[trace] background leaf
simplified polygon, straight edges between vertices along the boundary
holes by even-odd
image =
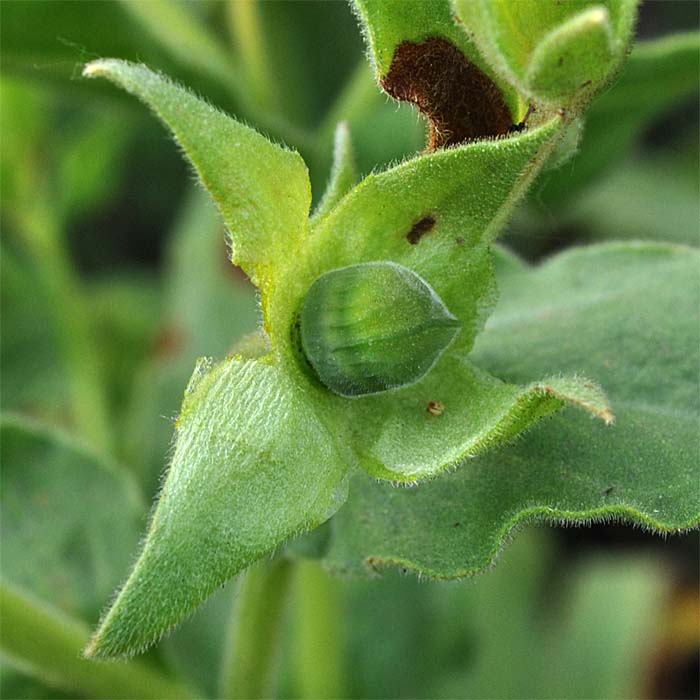
[[[697,435],[700,393],[698,389],[698,253],[692,249],[652,244],[618,244],[571,251],[531,271],[508,260],[499,278],[503,297],[477,345],[473,359],[509,381],[522,381],[524,374],[580,369],[606,386],[618,418],[614,429],[591,423],[570,410],[533,429],[518,442],[464,463],[453,473],[411,489],[395,489],[359,476],[352,482],[349,501],[332,521],[334,535],[325,561],[334,569],[359,571],[390,564],[419,570],[426,575],[444,578],[459,577],[482,570],[492,561],[516,525],[534,519],[565,523],[617,518],[634,521],[659,531],[680,531],[700,523],[699,453]]]
[[[100,459],[60,433],[18,417],[7,415],[0,422],[2,478],[3,577],[67,613],[94,620],[104,601],[113,591],[138,542],[144,505],[134,483],[116,467]]]

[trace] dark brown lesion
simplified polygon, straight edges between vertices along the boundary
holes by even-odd
[[[444,38],[434,37],[420,43],[404,42],[397,47],[389,71],[381,82],[383,89],[394,98],[415,104],[430,121],[428,148],[432,151],[440,148],[474,140],[508,134],[513,122],[500,90],[491,79],[465,57],[459,49]]]
[[[416,245],[425,234],[429,232],[434,228],[436,221],[433,216],[425,216],[412,226],[412,228],[406,236],[407,241],[412,245]]]

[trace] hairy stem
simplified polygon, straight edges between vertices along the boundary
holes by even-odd
[[[48,685],[95,698],[166,698],[170,699],[194,697],[187,689],[170,680],[140,661],[116,663],[94,662],[82,658],[81,653],[89,638],[89,631],[82,623],[4,583],[0,587],[0,616],[2,620],[2,634],[0,643],[3,659],[10,664],[40,679]]]
[[[225,647],[220,680],[219,698],[264,698],[273,695],[277,672],[281,632],[293,569],[290,561],[280,559],[270,562],[262,562],[254,566],[246,572],[238,590],[233,612],[232,623]]]

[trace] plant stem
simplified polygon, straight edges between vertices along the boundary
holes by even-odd
[[[322,568],[316,560],[298,561],[295,585],[293,662],[294,666],[295,694],[302,698],[339,698],[344,696],[342,633],[342,612],[338,584]]]
[[[188,690],[152,669],[140,660],[127,663],[85,661],[81,654],[89,638],[88,629],[80,622],[4,583],[0,587],[0,616],[3,620],[0,647],[3,656],[10,664],[30,673],[49,685],[95,698],[159,698],[163,700],[194,697]]]
[[[237,49],[243,71],[246,76],[246,86],[253,95],[258,107],[266,111],[279,112],[279,106],[277,96],[276,78],[269,65],[265,43],[265,37],[260,15],[260,6],[258,0],[230,0],[227,4],[227,15],[229,28]]]
[[[224,651],[219,698],[243,698],[252,699],[269,697],[274,694],[282,625],[293,571],[291,563],[283,558],[269,562],[259,563],[246,572],[238,590],[233,612],[232,623]]]
[[[39,271],[46,290],[47,298],[53,306],[56,332],[64,360],[70,388],[71,399],[70,406],[76,430],[96,451],[109,455],[112,447],[107,402],[103,387],[97,352],[91,328],[90,310],[86,303],[78,280],[62,240],[60,228],[46,194],[39,188],[31,207],[27,206],[18,218],[22,239]]]

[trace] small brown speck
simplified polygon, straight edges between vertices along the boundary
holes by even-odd
[[[427,405],[427,412],[431,415],[436,417],[442,415],[445,409],[443,402],[438,401],[430,400]]]
[[[465,243],[465,239],[462,237],[457,237],[455,240],[456,244],[461,246],[462,245]]]

